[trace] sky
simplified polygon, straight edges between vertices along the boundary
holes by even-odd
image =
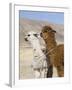
[[[19,13],[20,18],[26,18],[34,20],[46,21],[51,22],[57,24],[64,24],[64,13],[62,12],[52,12],[38,11],[30,11],[20,10]]]

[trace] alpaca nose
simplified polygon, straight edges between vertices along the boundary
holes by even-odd
[[[27,40],[28,42],[27,38],[24,38],[26,42]]]

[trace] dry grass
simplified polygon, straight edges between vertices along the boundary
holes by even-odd
[[[33,73],[33,71],[31,67],[31,63],[33,59],[33,53],[32,48],[20,48],[20,79],[25,79],[34,78]]]
[[[32,48],[25,48],[21,47],[20,50],[20,79],[30,79],[34,78],[33,69],[32,70],[31,65],[33,58],[33,53]],[[57,77],[57,72],[54,67],[54,73],[53,77]]]

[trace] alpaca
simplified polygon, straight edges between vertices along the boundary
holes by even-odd
[[[46,75],[47,70],[47,66],[46,57],[43,52],[41,47],[40,44],[38,36],[39,35],[35,32],[31,31],[29,32],[28,32],[25,38],[26,41],[29,41],[32,46],[33,50],[34,58],[32,63],[32,67],[34,71],[34,74],[35,78],[45,78],[47,74]]]
[[[49,65],[51,69],[53,68],[51,67],[55,67],[57,71],[58,77],[64,77],[64,44],[57,45],[57,43],[55,39],[55,35],[56,31],[51,28],[53,27],[49,26],[44,26],[42,29],[40,36],[41,34],[41,36],[44,40],[45,41],[47,54],[45,55],[49,58],[50,62]],[[53,74],[52,70],[50,71],[52,72],[47,72],[47,77],[50,77],[48,75],[50,74],[48,73],[52,73],[49,75],[54,75]]]

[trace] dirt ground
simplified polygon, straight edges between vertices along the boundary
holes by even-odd
[[[32,48],[22,48],[24,47],[20,48],[20,79],[27,79],[34,78],[33,71],[31,67],[31,63],[33,59],[33,53]]]
[[[34,78],[33,68],[32,70],[31,65],[33,58],[33,51],[31,47],[25,47],[27,48],[23,47],[20,47],[20,67],[19,65],[20,71],[19,70],[20,74],[19,77],[20,75],[20,79],[30,79]],[[55,69],[55,67],[53,71],[54,71],[53,77],[57,77],[56,73],[57,73]]]

